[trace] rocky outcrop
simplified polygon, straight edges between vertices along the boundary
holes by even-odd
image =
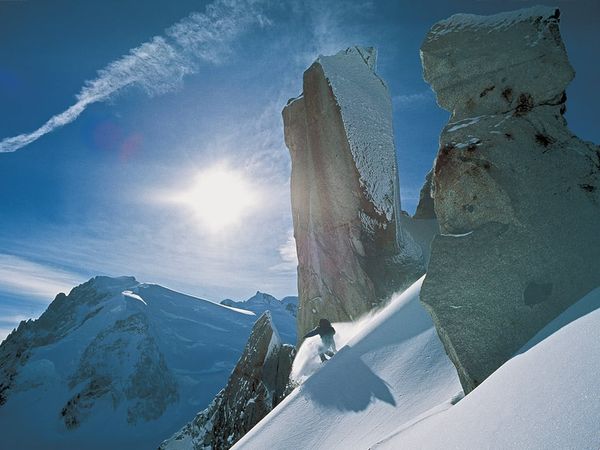
[[[439,334],[458,371],[465,392],[469,392],[506,361],[540,329],[587,292],[600,284],[600,147],[580,140],[569,131],[563,116],[566,101],[565,90],[574,75],[559,33],[559,12],[556,8],[537,7],[487,17],[462,14],[453,16],[434,25],[422,45],[421,52],[425,78],[436,92],[438,103],[453,114],[442,132],[432,182],[434,206],[442,234],[434,239],[427,275],[420,298],[432,315]]]
[[[279,335],[284,343],[295,344],[297,339],[296,332],[296,315],[298,301],[297,297],[293,296],[286,297],[280,300],[266,293],[257,291],[255,295],[244,301],[235,301],[228,299],[221,301],[222,305],[254,312],[257,317],[261,316],[264,312],[269,311],[273,320],[274,324],[278,331]]]
[[[433,170],[431,170],[426,176],[425,182],[420,192],[419,201],[413,218],[423,220],[431,220],[436,219],[434,207],[434,202],[431,193]]]
[[[332,56],[320,56],[304,74],[302,96],[289,101],[283,112],[285,140],[292,157],[291,191],[294,228],[299,263],[298,274],[299,295],[298,336],[315,326],[321,316],[333,322],[353,320],[382,302],[393,292],[410,284],[424,272],[421,248],[399,227],[398,216],[400,211],[390,97],[385,83],[375,72],[376,53],[374,49],[353,47]]]
[[[81,356],[78,367],[69,379],[68,385],[71,391],[76,391],[61,410],[60,415],[67,428],[75,428],[85,419],[92,414],[95,404],[103,397],[109,397],[114,409],[122,402],[127,403],[127,422],[130,424],[157,419],[164,413],[167,407],[178,400],[177,382],[167,366],[164,358],[150,330],[149,321],[145,314],[137,313],[115,322],[112,326],[101,331],[90,343]],[[114,376],[121,371],[127,372],[127,377]],[[133,370],[123,369],[133,364]],[[130,355],[136,355],[135,360]]]
[[[254,326],[243,353],[231,375],[226,387],[219,393],[207,409],[201,412],[177,433],[159,447],[163,450],[173,449],[216,450],[227,449],[231,447],[278,404],[287,395],[288,383],[295,351],[293,346],[282,343],[274,326],[269,312],[265,312],[259,319]]]

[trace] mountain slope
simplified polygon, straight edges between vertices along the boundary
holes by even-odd
[[[362,327],[339,353],[310,377],[241,440],[234,449],[285,449],[292,448],[315,449],[473,449],[535,449],[558,448],[596,449],[600,446],[600,383],[597,375],[600,370],[600,288],[587,295],[543,329],[514,357],[466,397],[462,399],[460,385],[454,368],[446,355],[427,314],[418,301],[421,279]],[[295,362],[301,359],[302,347]]]
[[[238,310],[178,293],[156,285],[141,284],[131,277],[97,277],[71,290],[70,295],[59,294],[39,320],[23,322],[0,346],[0,435],[6,448],[87,448],[154,448],[208,404],[223,386],[240,356],[257,316],[251,312]]]
[[[520,354],[512,358],[459,403],[449,409],[444,409],[410,426],[406,426],[374,448],[381,449],[416,448],[439,449],[546,449],[550,448],[592,450],[600,449],[600,378],[600,353],[597,346],[600,341],[600,287],[586,296],[539,332],[525,347]]]
[[[390,304],[378,314],[359,325],[360,330],[336,355],[293,392],[235,446],[236,449],[343,448],[366,448],[397,429],[402,424],[459,394],[461,390],[455,370],[444,351],[429,316],[420,304],[418,296],[422,278],[402,294],[393,298]],[[300,352],[294,364],[301,359]]]
[[[179,450],[228,449],[254,426],[283,399],[287,392],[287,386],[295,350],[291,345],[283,344],[269,312],[266,312],[256,321],[243,353],[228,381],[227,385],[217,396],[208,408],[200,413],[177,433],[162,444],[159,450]]]

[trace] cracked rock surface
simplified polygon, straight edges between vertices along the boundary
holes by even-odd
[[[436,92],[438,103],[453,114],[442,132],[432,179],[432,195],[441,233],[433,241],[428,271],[420,298],[432,315],[439,334],[458,372],[465,392],[469,392],[512,356],[539,330],[569,306],[600,283],[600,147],[581,140],[570,132],[563,116],[566,100],[565,89],[574,76],[559,31],[559,12],[557,8],[536,7],[491,16],[455,15],[434,25],[422,44],[421,54],[425,78]]]

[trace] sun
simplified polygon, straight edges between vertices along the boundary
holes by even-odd
[[[230,168],[224,165],[218,165],[200,172],[190,185],[172,197],[175,202],[189,209],[207,231],[218,232],[236,225],[258,205],[259,195],[257,188],[250,182],[242,172]]]

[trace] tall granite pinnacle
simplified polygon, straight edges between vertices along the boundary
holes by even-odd
[[[566,101],[565,89],[574,76],[559,31],[559,11],[555,8],[536,7],[487,17],[464,14],[455,15],[434,25],[425,39],[421,52],[425,78],[436,92],[438,103],[453,114],[442,132],[432,180],[434,206],[442,234],[434,237],[427,274],[420,298],[432,315],[439,334],[458,372],[465,391],[469,392],[512,356],[538,331],[564,310],[600,283],[600,147],[577,139],[568,129],[563,115]]]
[[[289,101],[283,112],[285,140],[292,157],[291,189],[293,221],[299,262],[298,275],[299,292],[298,337],[302,335],[323,316],[333,322],[353,320],[382,302],[393,292],[409,285],[424,272],[422,249],[399,227],[398,219],[400,208],[393,134],[391,102],[387,86],[375,72],[376,52],[373,48],[352,47],[333,56],[320,56],[303,75],[303,95]]]

